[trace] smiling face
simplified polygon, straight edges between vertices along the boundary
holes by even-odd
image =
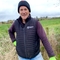
[[[22,5],[19,9],[19,13],[22,19],[25,20],[26,20],[30,13],[27,7],[23,6]]]

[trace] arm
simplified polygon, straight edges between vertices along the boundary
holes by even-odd
[[[13,43],[15,40],[15,33],[14,35],[15,31],[14,22],[11,27],[10,27],[8,31],[9,33],[9,35]]]
[[[48,54],[48,55],[50,58],[55,56],[55,55],[51,47],[50,43],[49,43],[44,30],[42,26],[38,20],[37,22],[37,33],[43,44]],[[51,58],[50,60],[52,60]]]

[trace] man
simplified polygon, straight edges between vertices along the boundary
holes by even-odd
[[[56,60],[54,56],[55,56],[51,47],[49,43],[43,28],[38,20],[36,20],[33,18],[32,18],[30,13],[31,11],[29,3],[26,1],[20,1],[18,5],[18,13],[20,14],[19,18],[15,20],[15,21],[9,29],[9,34],[11,39],[13,43],[16,47],[16,50],[18,55],[18,59],[21,60],[43,60],[43,58],[40,51],[40,40],[41,40],[47,52],[50,59],[51,60]],[[17,34],[14,34],[15,33]]]

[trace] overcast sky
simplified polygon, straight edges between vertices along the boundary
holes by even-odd
[[[43,17],[47,16],[51,16],[49,17],[54,16],[60,16],[60,1],[58,0],[25,0],[29,2],[31,9],[31,15],[34,17],[39,16],[37,17],[42,17],[45,16]],[[0,21],[6,21],[11,19],[15,19],[19,17],[19,15],[17,11],[18,4],[20,0],[0,0]]]

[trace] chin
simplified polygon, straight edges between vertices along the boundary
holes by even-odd
[[[22,17],[23,20],[27,19],[27,17]]]

